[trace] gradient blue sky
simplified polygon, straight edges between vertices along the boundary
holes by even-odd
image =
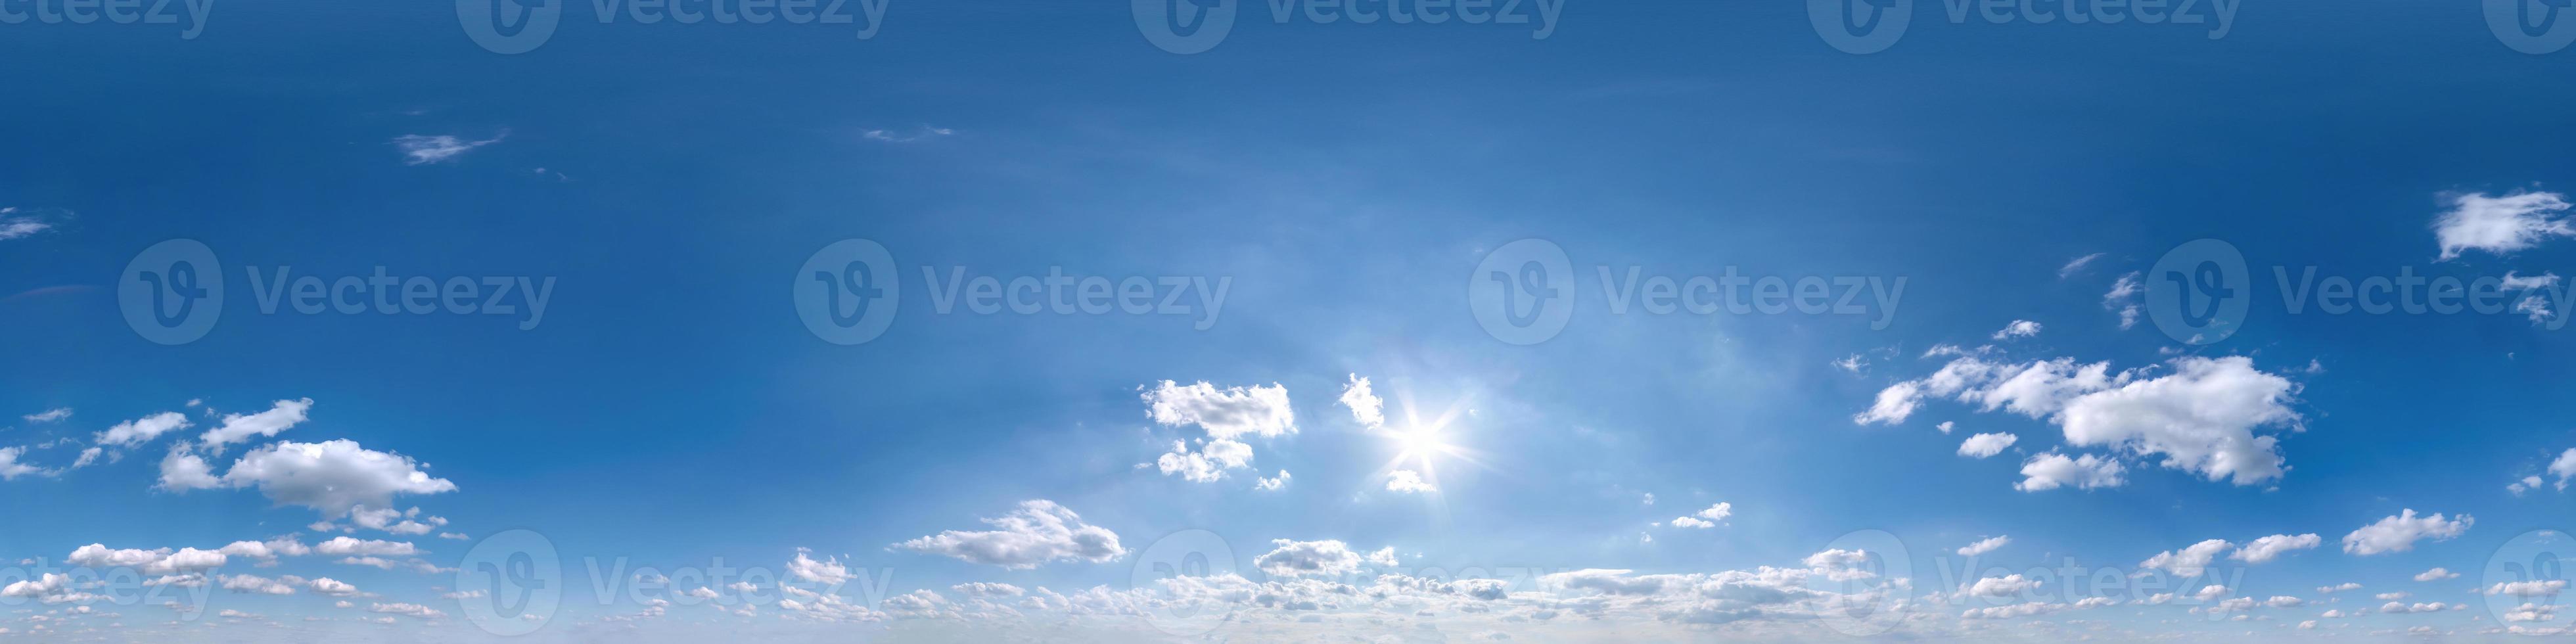
[[[2462,201],[2564,190],[2576,54],[2510,50],[2474,3],[2246,3],[2223,39],[2202,25],[1950,23],[1943,2],[1914,2],[1911,28],[1887,51],[1854,56],[1820,39],[1803,4],[1570,1],[1545,39],[1525,25],[1274,24],[1256,1],[1214,50],[1181,56],[1149,43],[1126,2],[894,2],[873,38],[844,25],[600,24],[583,2],[540,49],[506,56],[476,46],[449,3],[222,3],[192,40],[176,24],[0,24],[0,207],[38,229],[0,237],[0,441],[33,470],[0,482],[0,585],[63,571],[76,548],[203,549],[288,535],[412,542],[433,573],[345,564],[318,552],[263,568],[241,555],[193,574],[345,580],[374,597],[213,592],[202,608],[0,597],[0,638],[475,641],[494,636],[454,597],[483,538],[527,529],[561,553],[563,602],[534,641],[695,640],[715,634],[797,640],[1185,639],[1151,617],[1023,600],[1048,592],[1180,601],[1153,574],[1158,539],[1206,529],[1232,554],[1210,559],[1266,593],[1344,597],[1315,609],[1245,600],[1219,637],[1594,640],[2344,638],[2530,639],[2496,629],[2564,628],[2576,614],[2508,623],[2528,597],[2489,594],[2492,570],[2576,517],[2549,464],[2576,444],[2565,401],[2571,335],[2523,315],[2289,314],[2271,267],[2338,277],[2564,275],[2576,253],[2561,210],[2517,210],[2537,236],[2444,257],[2435,224]],[[2292,387],[2277,403],[2300,419],[2251,429],[2279,439],[2282,475],[2241,485],[2172,467],[2134,443],[2072,445],[2060,421],[1935,398],[1897,423],[1855,423],[1885,389],[1943,368],[1945,343],[2009,364],[2067,358],[2152,382],[2195,360],[2239,357]],[[423,535],[370,530],[258,489],[156,487],[173,448],[205,455],[217,474],[263,445],[341,440],[409,458],[455,489],[391,499],[451,522]],[[542,323],[523,331],[516,316],[261,313],[245,266],[304,275],[526,276],[556,280]],[[1653,275],[1858,276],[1906,282],[1882,329],[1864,315],[1613,314],[1595,267]],[[935,313],[923,268],[1003,278],[1049,274],[1228,279],[1220,317]],[[2116,281],[2203,237],[2231,243],[2251,266],[2252,310],[2229,338],[2192,346],[2104,304]],[[1957,593],[1980,579],[2067,565],[2127,573],[2204,540],[2312,534],[2322,543],[2258,564],[2219,558],[2205,598],[2090,606],[2056,580],[2024,596]],[[1892,534],[1911,573],[1893,628],[1850,634],[1763,582],[1715,581],[1727,571],[1829,571],[1808,558],[1865,529]],[[1151,419],[1146,396],[1164,382],[1284,389],[1295,432],[1248,438],[1250,465],[1200,483],[1150,465],[1209,427]],[[175,347],[145,340],[120,314],[120,272],[147,246],[184,237],[219,256],[229,298],[210,333]],[[853,237],[882,244],[900,267],[901,308],[882,337],[843,347],[806,331],[791,293],[816,250]],[[1508,345],[1479,327],[1465,288],[1489,252],[1523,238],[1561,247],[1576,269],[1572,321],[1543,343]],[[839,586],[852,612],[786,609],[776,585],[653,609],[585,565],[761,567],[787,577],[800,548],[886,586]],[[977,531],[1036,499],[1116,536],[1118,553],[1034,565],[893,546],[946,531]],[[2053,453],[2118,458],[2121,486],[2022,491],[2024,461]],[[2396,553],[2352,554],[2343,537],[2406,510],[2474,521]],[[1280,540],[1398,556],[1337,575],[1274,575],[1255,563]],[[1388,489],[1400,433],[1447,415],[1432,493]],[[310,398],[307,421],[211,454],[198,435],[236,414]],[[1462,570],[1527,571],[1501,600],[1453,592],[1370,595],[1385,573],[1464,584]],[[70,468],[113,425],[173,410],[193,427]],[[1389,420],[1372,430],[1338,400],[1352,377],[1367,377]],[[1966,436],[2002,432],[2018,441],[1988,459],[1956,454]],[[464,150],[416,164],[401,142],[447,136]],[[2390,615],[2373,595],[2399,592],[2441,610]],[[967,582],[1007,582],[1023,595],[978,605]],[[1603,590],[1654,575],[1700,575],[1653,592]],[[2298,597],[2300,606],[2216,609],[2235,597]],[[1723,502],[1719,526],[1678,527],[1673,520]],[[1965,572],[1957,547],[2009,535]],[[2036,605],[2033,615],[1971,620],[1977,608]],[[919,589],[940,594],[934,611],[886,600]],[[2017,319],[2040,323],[2036,336],[1993,338]]]

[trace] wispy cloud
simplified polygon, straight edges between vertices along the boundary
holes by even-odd
[[[491,138],[483,140],[464,140],[452,135],[427,135],[409,134],[393,138],[392,143],[406,156],[406,165],[424,165],[449,161],[473,149],[502,141],[509,134],[506,130]]]

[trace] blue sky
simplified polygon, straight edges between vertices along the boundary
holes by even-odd
[[[2525,570],[2567,549],[2576,430],[2566,421],[2568,221],[2570,53],[2489,25],[2513,3],[2195,4],[2202,24],[1994,21],[1943,2],[1895,2],[1911,19],[1882,50],[1855,54],[1803,4],[1519,2],[1528,24],[1316,21],[1330,4],[1243,2],[1214,42],[1158,39],[1154,3],[845,3],[851,23],[682,24],[562,2],[554,30],[495,49],[447,2],[401,7],[309,2],[169,5],[174,21],[46,22],[56,3],[0,4],[0,142],[0,461],[0,640],[699,641],[712,636],[903,641],[1270,641],[1314,638],[1689,641],[2189,639],[2517,641],[2566,630],[2563,572]],[[2302,285],[2405,276],[2495,287],[2485,310],[2437,312],[2329,313]],[[1818,282],[1837,307],[1736,312],[1678,285],[1730,275]],[[1006,285],[1062,274],[1068,311],[943,304],[957,276]],[[185,258],[225,295],[178,329],[150,317]],[[832,331],[830,295],[892,284],[867,332]],[[1083,277],[1138,283],[1152,303],[1080,309]],[[1658,276],[1714,311],[1655,313],[1644,299]],[[2182,327],[2223,289],[2243,311]]]

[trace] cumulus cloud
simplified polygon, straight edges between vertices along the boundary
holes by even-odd
[[[2413,580],[2420,582],[2427,582],[2458,578],[2460,573],[2453,572],[2441,567],[2436,567],[2414,575]]]
[[[1401,469],[1391,471],[1385,484],[1386,490],[1404,493],[1430,493],[1438,491],[1436,487],[1424,479],[1421,474],[1412,470]]]
[[[15,207],[0,208],[0,242],[33,236],[54,229],[57,225],[42,215],[42,208],[35,212],[27,212]]]
[[[2082,489],[2117,487],[2124,484],[2125,467],[2115,460],[2087,453],[2073,458],[2055,452],[2034,456],[2025,461],[2020,472],[2025,478],[2014,487],[2025,492],[2034,492],[2072,486]]]
[[[162,462],[161,488],[177,490],[223,487],[257,489],[275,503],[312,508],[330,519],[346,515],[362,507],[389,507],[397,494],[433,494],[457,490],[450,480],[430,477],[419,463],[398,454],[368,450],[353,441],[339,439],[316,443],[276,442],[251,450],[239,459],[220,477],[211,476],[208,464],[199,456],[175,450]]]
[[[227,563],[227,556],[221,552],[186,548],[175,550],[164,548],[148,550],[136,549],[114,549],[94,543],[75,549],[65,559],[65,563],[94,568],[135,568],[148,575],[163,575],[198,572],[219,567]]]
[[[1385,566],[1394,565],[1392,547],[1364,555],[1348,548],[1344,542],[1337,540],[1303,541],[1278,539],[1273,541],[1275,549],[1255,558],[1253,565],[1267,574],[1283,577],[1339,577],[1357,572],[1363,563]]]
[[[1976,556],[1991,552],[2010,543],[2009,536],[1998,535],[1994,537],[1983,539],[1957,549],[1956,553],[1961,556]]]
[[[186,416],[177,412],[163,412],[138,419],[122,422],[94,435],[93,442],[98,445],[109,447],[133,447],[150,441],[168,432],[189,427],[191,423]]]
[[[1267,491],[1274,491],[1284,488],[1292,478],[1291,474],[1285,470],[1280,470],[1276,477],[1256,479],[1255,489]]]
[[[1369,379],[1351,373],[1349,382],[1339,398],[1339,402],[1351,411],[1356,422],[1365,427],[1374,428],[1382,426],[1384,419],[1382,410],[1383,401],[1373,393]]]
[[[1254,455],[1250,446],[1236,439],[1249,435],[1268,438],[1297,432],[1285,387],[1278,385],[1218,389],[1205,381],[1186,386],[1167,380],[1142,394],[1150,418],[1158,424],[1175,427],[1197,426],[1206,433],[1194,450],[1188,442],[1174,441],[1172,451],[1157,458],[1156,467],[1165,475],[1178,475],[1191,482],[1212,482],[1225,478],[1229,470],[1249,467]]]
[[[2576,236],[2576,231],[2561,215],[2570,207],[2561,194],[2552,192],[2517,192],[2500,196],[2472,193],[2453,196],[2451,209],[2438,215],[2433,225],[2440,248],[2440,260],[2458,258],[2464,251],[2477,250],[2495,254],[2508,254],[2533,247],[2551,237]]]
[[[2231,558],[2253,564],[2267,563],[2288,552],[2319,547],[2322,543],[2319,535],[2313,533],[2296,535],[2279,534],[2261,537],[2247,543],[2234,553]]]
[[[947,556],[974,563],[999,566],[1008,569],[1027,569],[1055,561],[1075,561],[1106,562],[1124,556],[1128,551],[1121,547],[1117,535],[1107,529],[1083,523],[1076,513],[1049,500],[1029,500],[1004,517],[982,519],[997,529],[986,531],[944,531],[937,535],[921,537],[894,545],[900,549]]]
[[[2209,539],[2179,550],[2162,552],[2140,563],[2139,569],[2162,569],[2181,577],[2195,577],[2201,575],[2213,560],[2233,546],[2230,542],[2219,539]]]
[[[1689,515],[1676,518],[1670,522],[1674,527],[1693,528],[1712,528],[1732,515],[1731,503],[1725,502],[1720,502]]]
[[[1273,437],[1296,432],[1293,413],[1285,387],[1275,384],[1265,387],[1234,387],[1220,390],[1205,381],[1185,386],[1167,380],[1142,395],[1149,408],[1149,415],[1155,422],[1169,426],[1198,425],[1212,437],[1229,439],[1248,434],[1264,437]]]
[[[1958,455],[1981,459],[1993,456],[2018,441],[2017,436],[2006,433],[1980,433],[1972,436],[1963,441],[1957,451]]]
[[[2344,552],[2365,556],[2410,551],[2416,542],[2427,539],[2446,540],[2460,536],[2473,524],[2473,517],[2463,514],[2455,520],[2447,520],[2440,512],[2419,518],[2412,509],[2404,509],[2400,515],[2388,517],[2347,534],[2342,540]]]
[[[69,417],[74,413],[73,409],[65,407],[49,409],[35,414],[22,415],[22,419],[30,423],[44,423],[60,421]]]
[[[2027,320],[2014,320],[2001,329],[1991,335],[1991,339],[2002,340],[2031,337],[2037,335],[2042,329],[2042,325],[2038,322]]]
[[[220,425],[202,434],[199,439],[212,451],[219,453],[225,445],[247,441],[256,438],[272,437],[305,421],[313,402],[308,398],[293,400],[277,400],[271,409],[253,414],[230,414],[223,417]]]
[[[2157,460],[2164,466],[2200,474],[2205,478],[2249,485],[2279,477],[2284,471],[2275,436],[2255,436],[2254,430],[2270,426],[2298,430],[2301,417],[2288,407],[2297,387],[2286,378],[2254,369],[2251,359],[2235,356],[2217,358],[2185,357],[2169,363],[2174,373],[2158,376],[2151,369],[2110,373],[2108,363],[2081,364],[2069,358],[2021,363],[1992,362],[1976,355],[1957,358],[1926,378],[1897,383],[1883,390],[1871,409],[1855,416],[1856,423],[1900,423],[1927,398],[1953,398],[1988,411],[2005,410],[2056,423],[2073,446],[2101,446]],[[2060,466],[2061,457],[2046,461]]]

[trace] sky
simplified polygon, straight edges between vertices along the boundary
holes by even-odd
[[[2560,641],[2570,636],[2566,553],[2576,549],[2576,429],[2566,408],[2576,227],[2569,210],[2576,29],[2545,2],[1699,2],[1271,0],[380,3],[0,0],[0,297],[0,641],[417,642],[990,641]]]

